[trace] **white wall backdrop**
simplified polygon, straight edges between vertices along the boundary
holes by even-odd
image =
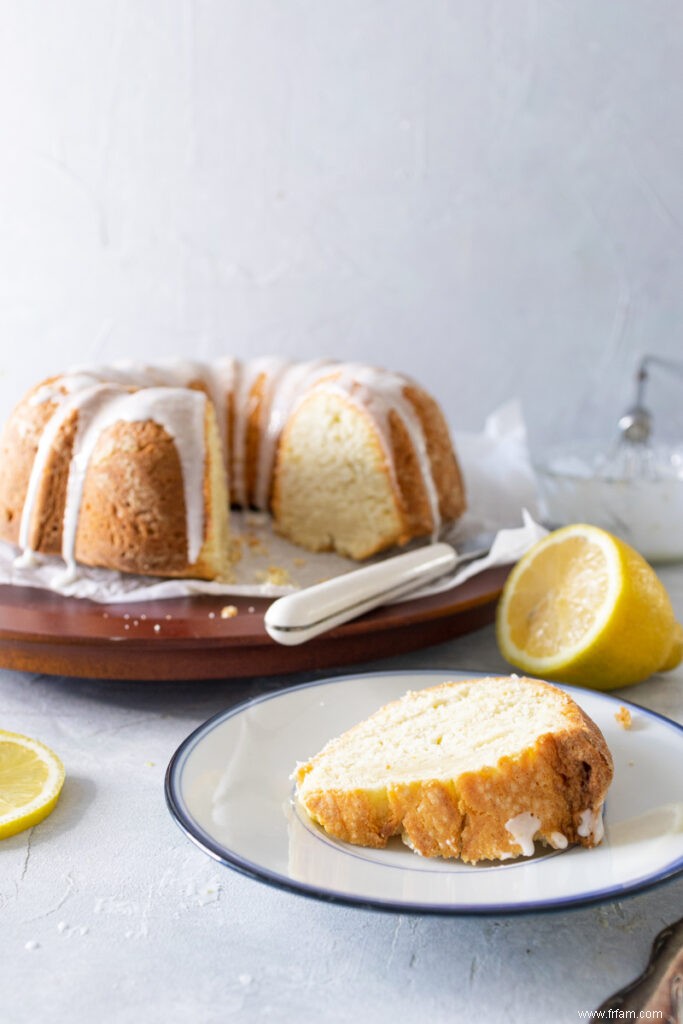
[[[496,404],[519,395],[535,446],[570,432],[608,432],[627,399],[637,355],[647,351],[683,357],[683,6],[674,0],[188,0],[0,0],[0,414],[37,378],[77,361],[226,352],[363,358],[410,372],[435,392],[455,427],[477,428]],[[683,435],[683,383],[660,376],[652,384],[652,401],[668,411],[660,421]]]

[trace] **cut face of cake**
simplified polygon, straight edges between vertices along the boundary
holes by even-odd
[[[130,363],[80,368],[46,381],[31,390],[12,413],[0,438],[0,538],[28,553],[60,554],[72,569],[77,563],[134,573],[165,576],[226,577],[230,567],[228,520],[230,506],[272,511],[276,530],[297,544],[314,551],[330,549],[359,560],[415,537],[435,535],[441,526],[458,518],[465,508],[464,487],[445,421],[435,401],[408,377],[363,365],[324,361],[295,364],[274,358],[243,361],[227,358],[212,364],[174,361],[151,366]]]
[[[384,847],[390,837],[399,835],[416,853],[473,862],[531,856],[537,839],[556,850],[575,844],[594,846],[602,839],[602,809],[613,772],[612,758],[601,731],[565,692],[544,682],[512,676],[465,680],[406,694],[331,741],[319,753],[296,768],[296,796],[311,817],[333,837],[362,846]]]

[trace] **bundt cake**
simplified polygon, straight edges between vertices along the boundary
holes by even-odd
[[[472,679],[407,693],[327,744],[321,752],[295,769],[296,795],[310,816],[335,838],[362,846],[384,847],[391,836],[399,835],[418,854],[473,862],[531,856],[537,839],[558,850],[571,844],[596,845],[602,839],[602,807],[613,773],[612,756],[598,727],[565,692],[547,683],[513,676]]]
[[[435,401],[408,377],[360,364],[322,361],[295,364],[272,358],[243,361],[227,358],[212,364],[177,361],[151,366],[123,363],[101,368],[80,367],[39,384],[28,393],[10,416],[0,440],[0,538],[20,548],[28,559],[34,553],[61,554],[70,570],[78,563],[146,575],[210,578],[224,577],[229,569],[228,515],[230,506],[273,511],[276,530],[297,544],[314,551],[330,550],[360,560],[395,544],[432,533],[461,514],[465,506],[463,484],[445,421]]]

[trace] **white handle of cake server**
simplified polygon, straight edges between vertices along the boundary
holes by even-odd
[[[269,636],[283,645],[295,645],[303,643],[388,601],[403,595],[454,570],[458,562],[455,550],[446,543],[436,543],[353,571],[274,601],[265,614],[264,625]]]

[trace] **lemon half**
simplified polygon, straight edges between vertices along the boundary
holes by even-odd
[[[577,523],[550,533],[523,555],[507,579],[497,610],[497,638],[502,655],[512,664],[530,675],[604,690],[636,684],[655,672],[673,668],[680,662],[683,649],[680,631],[666,590],[649,564],[633,548],[600,528]]]
[[[26,736],[0,730],[0,839],[8,837],[33,826],[40,822],[54,809],[62,788],[65,776],[63,764],[56,754],[43,744]]]

